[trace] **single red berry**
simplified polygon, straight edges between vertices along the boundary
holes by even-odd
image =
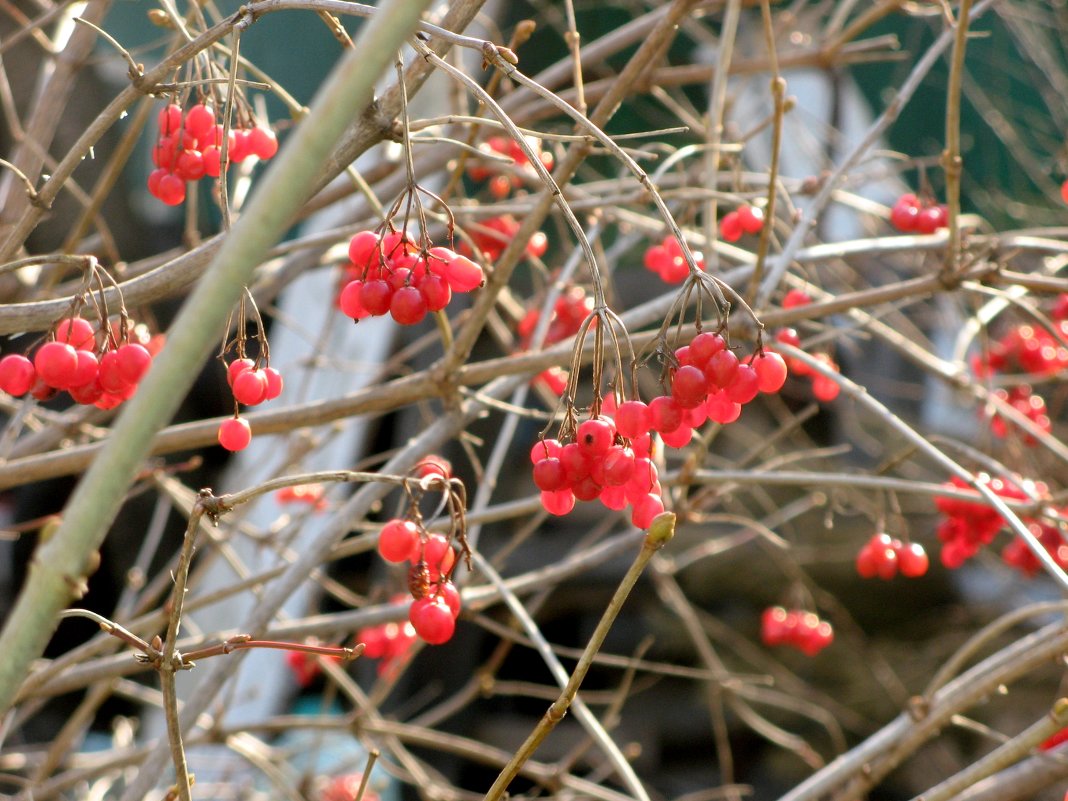
[[[440,311],[447,307],[452,297],[452,290],[447,280],[440,276],[431,274],[422,279],[418,286],[418,290],[424,298],[428,312]]]
[[[355,267],[362,270],[373,260],[377,260],[378,247],[380,239],[373,231],[365,230],[355,234],[350,241],[348,249],[349,258]]]
[[[632,439],[646,434],[650,429],[652,420],[648,405],[639,400],[632,400],[621,403],[615,413],[615,421],[618,433],[624,437]]]
[[[250,132],[246,129],[232,129],[233,141],[229,143],[228,150],[228,157],[231,162],[236,163],[240,163],[251,154]]]
[[[701,405],[707,397],[707,388],[705,376],[701,369],[692,365],[684,365],[677,370],[672,378],[671,387],[672,397],[681,409],[692,409]]]
[[[34,366],[38,377],[49,387],[63,389],[69,386],[69,381],[77,366],[77,352],[71,345],[55,341],[43,343],[34,356]]]
[[[365,282],[358,280],[354,280],[346,283],[338,298],[338,305],[343,314],[356,320],[363,319],[372,315],[364,306],[359,296]]]
[[[394,290],[384,279],[367,280],[360,289],[359,298],[361,304],[372,316],[380,316],[386,314],[390,309],[393,294]]]
[[[210,106],[200,103],[189,108],[185,115],[185,130],[198,139],[207,139],[216,124],[214,111]]]
[[[920,210],[918,200],[915,195],[908,194],[901,197],[891,209],[890,218],[891,224],[899,231],[906,233],[916,231]]]
[[[762,230],[764,222],[764,211],[757,207],[748,204],[740,206],[737,210],[738,219],[741,226],[745,233],[750,234],[754,234],[758,233]]]
[[[418,550],[420,535],[420,531],[417,525],[409,520],[394,519],[387,522],[380,531],[377,548],[380,555],[385,560],[392,563],[400,563],[408,561],[414,556],[418,559]]]
[[[840,392],[840,387],[837,382],[823,376],[817,376],[813,379],[812,388],[814,396],[819,400],[825,402],[829,402],[835,399]]]
[[[684,423],[677,430],[660,435],[665,445],[676,449],[685,447],[692,440],[693,432],[693,428],[689,425]]]
[[[11,354],[0,359],[0,389],[12,396],[18,397],[24,395],[32,389],[37,380],[37,375],[33,363],[23,355]]]
[[[249,132],[249,146],[251,153],[265,161],[270,159],[277,153],[279,145],[276,134],[270,129],[262,125],[254,128]]]
[[[717,353],[710,359],[704,372],[709,390],[724,389],[730,385],[739,364],[738,356],[728,348]]]
[[[259,369],[249,369],[241,372],[234,378],[232,389],[234,398],[238,403],[248,406],[254,406],[263,402],[266,398],[268,382],[265,372]]]
[[[134,343],[129,343],[119,347],[116,352],[119,371],[126,382],[130,384],[137,384],[150,369],[152,361],[152,355],[144,346]]]
[[[536,464],[543,459],[553,457],[559,457],[561,451],[563,447],[557,439],[547,439],[545,440],[540,440],[533,445],[530,452],[531,463]]]
[[[759,392],[760,378],[755,368],[745,363],[739,363],[729,383],[725,388],[728,398],[736,403],[744,404],[753,400]]]
[[[56,327],[55,337],[57,341],[69,344],[77,350],[87,349],[92,351],[95,347],[95,335],[93,327],[89,321],[79,317],[63,319]]]
[[[618,486],[626,484],[634,473],[635,457],[632,449],[617,445],[613,445],[604,458],[605,485],[612,486]]]
[[[731,400],[723,390],[710,394],[704,406],[708,419],[720,424],[728,424],[737,420],[741,412],[741,404]]]
[[[711,358],[726,347],[723,337],[718,334],[709,332],[702,332],[694,337],[689,344],[691,361],[694,366],[704,370]]]
[[[256,363],[251,359],[245,358],[241,358],[232,361],[227,367],[227,377],[228,385],[232,387],[236,377],[246,370],[254,369]]]
[[[414,325],[420,323],[427,315],[427,302],[420,290],[413,286],[404,286],[395,291],[392,296],[389,309],[391,315],[396,322],[403,325]]]
[[[158,185],[158,191],[157,198],[166,204],[174,206],[179,205],[185,200],[186,194],[186,186],[185,182],[174,174],[168,173],[160,177]]]
[[[196,181],[204,176],[206,168],[204,162],[202,153],[198,150],[188,149],[180,152],[177,157],[174,170],[174,175],[184,181]]]
[[[652,399],[649,404],[650,422],[650,428],[661,434],[669,433],[678,429],[682,424],[682,410],[672,398],[667,396],[659,396]]]
[[[440,596],[422,598],[413,602],[409,612],[409,619],[419,638],[432,645],[444,644],[453,636],[455,629],[455,618],[446,600]]]
[[[176,133],[181,129],[183,117],[181,106],[172,103],[160,110],[157,117],[159,128],[163,135],[170,135]]]
[[[216,178],[220,177],[222,169],[221,156],[221,150],[212,144],[202,149],[201,154],[204,167],[204,175],[212,178]]]
[[[915,229],[918,233],[925,234],[929,234],[933,233],[945,224],[945,214],[939,206],[929,206],[920,210],[915,221]]]
[[[464,256],[459,255],[445,264],[444,277],[453,291],[461,293],[469,292],[485,284],[485,276],[483,270],[478,264]]]
[[[744,230],[737,211],[731,211],[724,215],[720,222],[719,231],[722,238],[728,242],[736,242],[742,237]]]
[[[282,393],[284,386],[284,381],[280,372],[274,368],[268,367],[263,370],[267,380],[267,390],[265,396],[265,400],[272,400],[278,397]]]
[[[70,378],[68,391],[85,387],[96,382],[99,370],[99,363],[97,357],[92,351],[78,350],[76,367]]]
[[[550,514],[557,516],[562,516],[567,514],[573,510],[576,502],[575,494],[569,489],[552,492],[542,492],[540,498],[541,503],[544,509]]]
[[[416,552],[429,567],[432,577],[448,574],[455,562],[455,553],[448,541],[443,535],[435,533],[428,536]]]
[[[604,456],[612,445],[616,434],[614,423],[606,417],[588,419],[579,425],[576,436],[576,442],[581,454],[586,458],[599,458]]]
[[[898,564],[901,574],[910,578],[919,577],[925,575],[929,568],[929,558],[922,545],[915,543],[910,543],[898,549]]]
[[[784,309],[806,306],[812,303],[812,299],[807,293],[797,288],[788,290],[783,299],[781,304]]]
[[[533,474],[534,483],[542,492],[554,492],[564,489],[568,486],[567,476],[563,465],[559,458],[550,457],[539,461],[534,465]]]
[[[444,581],[439,586],[437,592],[438,597],[442,598],[449,607],[454,618],[458,617],[462,608],[462,601],[460,593],[452,581]]]
[[[236,416],[223,421],[220,426],[218,433],[218,441],[223,448],[232,452],[243,450],[251,442],[251,429],[247,420]]]
[[[777,353],[765,350],[752,361],[752,365],[756,371],[758,378],[758,391],[770,394],[778,392],[785,383],[788,373],[788,369],[785,361],[782,356]]]
[[[637,500],[632,507],[631,522],[637,529],[648,529],[655,517],[664,511],[664,503],[659,494],[649,493]]]

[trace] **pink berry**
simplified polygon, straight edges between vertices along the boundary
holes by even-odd
[[[453,635],[455,630],[455,618],[446,600],[440,596],[422,598],[413,602],[409,612],[409,619],[418,636],[427,643],[433,645],[445,644]]]
[[[206,139],[216,125],[214,111],[210,106],[200,103],[189,108],[185,116],[185,130],[191,134],[199,140]]]
[[[12,396],[18,397],[24,395],[32,389],[37,379],[36,371],[32,362],[24,356],[17,354],[10,354],[0,359],[0,389]]]
[[[85,387],[96,382],[99,370],[99,362],[93,351],[77,350],[77,366],[71,375],[68,390]]]
[[[87,349],[92,350],[95,346],[95,335],[93,327],[89,321],[79,317],[63,319],[56,327],[55,337],[57,341],[72,345],[77,350]]]
[[[206,170],[202,154],[199,150],[188,149],[180,152],[175,163],[174,174],[184,181],[196,181],[203,177]]]
[[[241,358],[232,361],[227,367],[227,377],[228,385],[232,387],[236,377],[246,370],[254,369],[256,363],[251,359],[245,358]]]
[[[745,404],[754,399],[759,392],[760,379],[755,368],[748,364],[739,363],[729,383],[725,388],[728,398],[736,403]]]
[[[160,177],[158,185],[158,191],[157,198],[166,204],[174,206],[179,205],[185,200],[186,194],[186,185],[184,181],[174,174],[168,173]]]
[[[452,260],[446,263],[444,276],[453,291],[461,293],[469,292],[485,284],[485,276],[481,266],[464,256],[458,255]]]
[[[751,363],[756,371],[758,378],[758,387],[760,392],[771,394],[778,392],[785,383],[788,373],[788,369],[785,361],[781,355],[770,351],[766,351],[758,355]]]
[[[927,573],[929,566],[929,558],[922,545],[915,543],[910,543],[898,549],[898,564],[901,574],[910,578],[920,577]]]
[[[396,322],[403,325],[414,325],[420,323],[427,315],[427,302],[419,289],[413,286],[404,286],[395,291],[392,296],[389,309],[391,315]]]
[[[238,403],[248,406],[258,405],[266,399],[267,389],[267,378],[263,370],[249,369],[241,372],[234,379],[232,389],[234,398]]]
[[[337,299],[340,310],[347,316],[359,320],[371,316],[370,312],[364,307],[359,296],[365,282],[358,280],[348,281]]]
[[[75,350],[71,345],[55,341],[51,341],[44,344],[38,349],[34,357],[34,365],[38,377],[49,387],[62,389],[69,385],[69,381],[77,365],[77,355]]]
[[[265,396],[265,400],[272,400],[278,397],[282,393],[284,386],[284,381],[280,372],[274,368],[268,367],[263,370],[267,380],[267,391]]]
[[[418,548],[420,536],[420,531],[414,522],[408,520],[394,519],[387,522],[380,531],[377,548],[383,559],[392,563],[400,563],[408,561],[413,555],[418,555]]]
[[[739,362],[737,355],[729,349],[724,349],[715,354],[709,361],[704,371],[709,390],[724,389],[730,385],[738,368]]]
[[[385,314],[390,310],[393,293],[393,289],[384,279],[367,280],[361,288],[359,294],[359,300],[362,306],[373,316],[380,316]]]
[[[669,433],[678,429],[682,424],[682,410],[671,397],[660,396],[650,401],[649,406],[651,429],[661,434]]]
[[[684,365],[677,370],[672,378],[671,389],[672,397],[681,409],[692,409],[702,404],[707,396],[707,389],[705,376],[700,368],[690,365]]]
[[[702,332],[694,337],[689,344],[691,361],[694,366],[704,370],[711,358],[726,347],[723,337],[718,334],[707,332]]]
[[[531,462],[535,464],[544,459],[552,457],[559,457],[561,451],[563,446],[555,439],[547,439],[536,442],[532,447],[530,453]]]
[[[350,241],[348,251],[349,258],[355,267],[362,270],[377,257],[379,238],[373,231],[365,230],[354,235]]]
[[[533,474],[534,483],[542,492],[555,492],[566,488],[568,484],[566,473],[562,463],[558,458],[550,457],[539,461],[534,465]]]
[[[586,458],[603,457],[612,445],[616,435],[615,425],[607,418],[599,417],[584,421],[579,425],[576,437],[576,442],[582,455]]]
[[[644,435],[651,429],[651,416],[648,405],[639,400],[631,400],[620,404],[615,414],[615,420],[618,432],[621,436],[632,439]]]
[[[633,505],[631,519],[632,524],[639,529],[648,529],[655,517],[664,511],[664,506],[662,498],[657,494],[649,493],[637,500]]]
[[[550,514],[557,516],[562,516],[567,514],[573,510],[576,502],[576,498],[572,491],[568,489],[552,492],[542,492],[540,498],[543,508]]]
[[[218,433],[218,440],[221,446],[231,452],[243,450],[251,442],[251,431],[248,421],[239,417],[235,417],[222,421]]]
[[[157,119],[161,134],[166,135],[170,135],[178,132],[182,126],[182,110],[180,106],[172,103],[160,110]]]

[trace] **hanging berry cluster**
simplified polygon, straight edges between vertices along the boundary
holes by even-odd
[[[227,159],[234,164],[253,156],[265,161],[273,157],[278,151],[277,137],[269,127],[262,125],[246,128],[231,128],[227,136],[224,125],[217,123],[213,106],[202,103],[194,105],[184,112],[180,105],[172,103],[160,111],[158,117],[159,137],[151,153],[156,169],[148,176],[148,188],[151,194],[168,205],[179,205],[186,199],[187,182],[195,182],[204,177],[217,178],[221,176],[223,143],[227,145]]]
[[[926,198],[922,199],[912,193],[907,193],[900,196],[891,209],[890,216],[890,223],[899,231],[905,233],[931,234],[948,224],[947,219],[948,212],[946,206],[937,204]]]
[[[840,387],[837,382],[811,369],[808,364],[799,359],[786,357],[786,361],[790,374],[800,377],[806,377],[810,379],[813,394],[818,401],[829,402],[835,399],[840,393]],[[808,305],[813,301],[808,294],[798,289],[791,289],[785,295],[782,301],[782,308],[787,309]],[[800,349],[801,344],[800,336],[795,328],[785,327],[775,332],[774,341]],[[812,357],[834,372],[840,372],[839,366],[830,354],[821,352],[812,354]]]
[[[665,282],[671,284],[681,283],[689,276],[689,268],[682,251],[682,247],[674,236],[668,235],[659,244],[650,246],[645,252],[643,262],[646,269],[656,274]],[[698,269],[705,270],[705,265],[702,253],[694,251],[693,256]]]
[[[898,573],[906,577],[913,578],[925,575],[929,567],[929,558],[922,545],[915,543],[905,543],[882,532],[878,532],[865,544],[856,557],[856,569],[861,578],[878,578],[891,581]]]
[[[974,501],[951,497],[941,497],[935,500],[936,508],[947,518],[939,524],[936,534],[943,545],[940,556],[943,566],[952,569],[958,568],[971,558],[985,545],[989,545],[1005,523],[999,512],[984,503],[976,492]],[[1006,500],[1023,501],[1031,497],[1022,485],[1027,485],[1037,496],[1042,497],[1048,494],[1048,488],[1043,483],[996,477],[992,477],[985,473],[981,473],[976,476],[977,481],[985,485],[998,496]],[[959,490],[972,491],[969,483],[954,475],[946,486]]]
[[[139,383],[150,369],[153,358],[163,346],[163,335],[152,337],[144,325],[135,325],[121,305],[118,317],[113,323],[95,325],[75,312],[87,302],[92,303],[98,320],[108,321],[109,317],[103,291],[104,273],[94,267],[90,270],[89,279],[98,283],[101,289],[99,296],[88,292],[77,299],[72,313],[54,325],[44,342],[37,347],[31,358],[20,354],[10,354],[0,359],[0,389],[16,398],[29,393],[38,400],[45,401],[64,390],[77,403],[111,410],[133,396]]]
[[[788,646],[800,651],[807,656],[813,657],[833,643],[834,635],[833,628],[829,622],[821,619],[816,613],[798,609],[787,609],[781,606],[766,608],[761,617],[761,638],[763,643],[769,647]]]
[[[233,395],[235,407],[234,416],[223,421],[218,431],[218,440],[221,446],[229,451],[241,451],[250,444],[252,436],[251,426],[239,413],[239,405],[255,406],[278,397],[283,392],[284,382],[281,373],[270,366],[270,353],[264,325],[247,289],[239,305],[237,332],[233,340],[224,342],[219,358],[226,367],[227,381]],[[249,340],[243,322],[250,307],[256,324],[256,332],[252,338],[257,344],[258,354],[256,359],[249,358],[246,353]],[[231,352],[235,352],[237,356],[227,363],[226,359]],[[232,319],[227,326],[228,333],[232,325]]]
[[[451,640],[455,629],[455,622],[461,611],[461,596],[451,579],[456,562],[456,554],[449,540],[456,540],[467,557],[464,532],[462,484],[449,476],[449,463],[439,457],[432,457],[418,464],[413,473],[417,478],[416,488],[406,481],[404,485],[410,500],[407,517],[388,520],[379,532],[377,548],[379,554],[385,561],[395,564],[409,563],[408,585],[413,601],[409,609],[409,621],[416,635],[428,644],[439,645]],[[418,508],[418,494],[426,487],[444,488],[453,526],[450,536],[427,532]]]
[[[381,236],[372,231],[361,231],[351,239],[348,250],[350,262],[345,271],[345,282],[338,297],[337,305],[343,313],[355,320],[388,314],[401,325],[415,325],[422,321],[428,313],[442,310],[448,306],[454,293],[467,293],[483,285],[485,278],[482,268],[470,259],[444,247],[420,247],[404,231],[391,231]]]
[[[475,181],[489,181],[488,188],[491,195],[499,200],[506,198],[514,190],[522,186],[524,179],[533,180],[537,178],[537,174],[524,149],[517,141],[504,137],[494,136],[479,144],[479,150],[489,156],[503,156],[513,160],[515,167],[513,171],[504,172],[497,167],[497,159],[489,160],[484,164],[472,165],[468,170],[468,176]],[[526,141],[529,147],[536,153],[539,160],[546,170],[553,170],[554,160],[551,151],[543,150],[539,139],[527,136]]]
[[[735,242],[741,239],[743,235],[760,233],[764,224],[764,212],[761,208],[748,204],[743,204],[736,209],[725,214],[720,221],[719,228],[720,236],[727,242]]]
[[[521,225],[512,215],[503,215],[486,219],[469,226],[468,233],[485,260],[491,263],[496,261],[516,235]],[[541,258],[547,250],[548,244],[546,235],[538,230],[528,240],[525,249],[525,255],[530,258]],[[465,243],[460,246],[460,251],[466,255],[473,255]]]
[[[1068,570],[1068,541],[1061,529],[1049,523],[1031,520],[1026,522],[1028,528],[1055,562],[1063,569]],[[1002,549],[1001,556],[1004,563],[1016,569],[1029,578],[1034,577],[1042,568],[1042,563],[1023,539],[1015,537]],[[1063,518],[1068,512],[1068,508],[1062,508],[1059,513]]]

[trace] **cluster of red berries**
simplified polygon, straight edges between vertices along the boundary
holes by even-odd
[[[275,491],[275,501],[281,505],[290,504],[302,504],[310,506],[316,511],[326,510],[325,490],[322,484],[316,483],[288,486]]]
[[[744,204],[723,216],[720,221],[719,228],[720,235],[726,242],[735,242],[739,240],[746,234],[757,234],[762,230],[764,223],[764,212],[761,208],[748,204]]]
[[[258,367],[254,360],[242,357],[232,361],[227,367],[227,379],[236,403],[248,406],[255,406],[278,397],[283,390],[284,382],[280,372],[270,366]],[[218,434],[218,441],[223,448],[230,451],[241,451],[250,444],[252,434],[249,422],[235,413],[235,416],[221,422]]]
[[[669,235],[662,240],[660,244],[650,246],[645,252],[643,262],[646,269],[656,274],[665,282],[671,284],[680,283],[686,279],[689,274],[689,268],[684,257],[682,247],[674,236]],[[698,269],[704,270],[705,266],[702,253],[694,251],[693,256]]]
[[[929,567],[929,558],[922,545],[915,543],[905,543],[884,533],[875,533],[856,556],[856,569],[861,578],[873,578],[877,576],[884,580],[891,580],[899,573],[906,577],[913,578],[925,575]]]
[[[1030,520],[1027,524],[1030,530],[1057,564],[1063,569],[1068,569],[1068,543],[1060,529],[1047,523]],[[1033,577],[1041,570],[1042,565],[1038,558],[1023,539],[1015,536],[1003,549],[1001,555],[1003,561],[1021,572],[1029,578]],[[1061,509],[1062,517],[1068,509]]]
[[[816,613],[797,609],[788,610],[781,606],[774,606],[764,610],[761,619],[761,639],[764,644],[770,647],[783,645],[795,648],[807,656],[813,657],[833,643],[834,635],[833,628],[829,622],[821,619]]]
[[[583,322],[593,309],[595,303],[582,286],[572,286],[560,294],[555,303],[543,345],[548,346],[564,340],[578,333]],[[556,396],[561,396],[566,388],[569,373],[562,368],[554,366],[544,371],[534,378],[533,382],[544,383]],[[519,322],[517,329],[520,339],[520,349],[529,347],[530,340],[540,320],[540,310],[532,307]]]
[[[511,215],[502,215],[482,220],[468,227],[468,232],[472,240],[487,262],[495,262],[514,238],[520,227],[520,223]],[[540,258],[547,252],[548,240],[543,232],[537,231],[529,239],[525,248],[525,254],[530,258]],[[465,242],[461,246],[461,252],[472,256]]]
[[[931,234],[941,228],[946,227],[948,211],[946,206],[933,203],[926,199],[921,200],[918,196],[912,193],[906,193],[899,197],[891,209],[890,222],[899,231],[905,233]]]
[[[403,232],[389,232],[381,236],[372,231],[361,231],[351,239],[348,250],[350,262],[345,271],[345,281],[336,302],[343,313],[355,320],[388,314],[401,325],[415,325],[422,321],[428,313],[443,310],[450,303],[454,292],[467,293],[483,285],[485,278],[482,268],[470,259],[444,247],[432,247],[424,251]]]
[[[437,533],[429,534],[418,519],[393,518],[380,529],[377,548],[379,555],[386,561],[394,564],[409,563],[409,589],[414,599],[409,609],[409,621],[416,635],[429,644],[436,645],[446,643],[452,637],[455,630],[455,621],[461,610],[461,595],[450,578],[456,559],[456,554],[446,537]],[[450,478],[451,466],[448,461],[440,457],[427,457],[412,471],[416,477],[424,479],[434,476],[444,479]]]
[[[650,456],[651,440],[647,433],[631,433],[629,446],[623,441],[624,435],[617,427],[617,423],[606,414],[583,421],[578,427],[573,438],[566,443],[556,439],[548,439],[537,442],[530,452],[534,482],[541,492],[541,505],[552,515],[566,515],[575,507],[576,500],[591,501],[598,498],[605,507],[619,512],[630,504],[632,524],[646,530],[657,515],[665,511],[658,471]]]
[[[825,402],[833,401],[840,393],[840,387],[837,382],[813,370],[804,362],[799,359],[786,357],[786,361],[790,374],[810,378],[812,391],[817,400]],[[781,304],[784,309],[794,308],[811,304],[812,298],[802,290],[792,289],[786,293]],[[800,337],[796,329],[787,327],[778,330],[773,336],[776,341],[800,349]],[[811,356],[835,372],[840,372],[839,366],[830,354],[820,352]]]
[[[1041,395],[1034,393],[1030,385],[1024,384],[1006,388],[999,388],[994,391],[994,395],[1030,420],[1038,430],[1048,433],[1052,430],[1052,422],[1047,412],[1046,402]],[[994,404],[989,404],[985,412],[989,422],[991,432],[998,438],[1005,438],[1010,431],[1010,421],[1001,415]],[[1029,434],[1022,438],[1023,443],[1030,446],[1037,445],[1037,440]]]
[[[403,658],[418,638],[413,625],[409,622],[389,622],[360,629],[356,634],[356,640],[365,645],[364,658],[381,660],[377,667],[379,675],[390,673]],[[397,595],[390,600],[393,605],[402,606],[411,599],[406,595]]]
[[[264,161],[272,158],[278,151],[277,137],[271,129],[265,126],[231,129],[227,136],[224,126],[216,122],[214,109],[209,105],[198,103],[184,112],[179,104],[170,104],[159,112],[158,119],[160,134],[151,154],[156,168],[148,177],[148,188],[151,194],[168,205],[180,205],[186,198],[186,182],[194,182],[204,177],[217,178],[221,175],[223,142],[227,144],[227,156],[230,162],[239,163],[252,155]]]
[[[976,501],[947,497],[939,497],[935,503],[937,508],[946,518],[937,528],[938,539],[943,543],[940,556],[942,564],[947,568],[956,569],[978,552],[981,547],[990,543],[1001,529],[1004,523],[1000,513],[983,503],[977,493]],[[979,473],[976,479],[1001,498],[1017,501],[1027,500],[1029,495],[1016,480],[1010,480]],[[970,489],[970,484],[954,475],[946,486],[956,489]],[[1042,482],[1033,482],[1033,491],[1041,496],[1049,491]]]
[[[500,154],[512,158],[517,168],[516,172],[504,173],[489,164],[471,166],[467,172],[472,180],[479,181],[489,180],[489,190],[491,195],[499,200],[507,197],[513,189],[518,189],[523,183],[523,174],[531,178],[536,177],[536,172],[520,143],[508,138],[494,136],[479,145],[479,150],[488,155]],[[553,170],[554,160],[552,153],[542,149],[540,140],[529,136],[526,140],[546,170]]]
[[[148,371],[154,356],[162,346],[162,338],[152,338],[142,326],[132,327],[127,323],[124,333],[119,325],[105,329],[99,339],[93,325],[82,317],[63,319],[55,328],[54,337],[37,348],[32,359],[18,354],[11,354],[0,359],[0,389],[15,397],[30,393],[39,400],[48,400],[59,391],[66,391],[75,402],[111,410],[135,394],[138,384]]]

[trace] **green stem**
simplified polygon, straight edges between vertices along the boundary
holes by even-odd
[[[296,129],[284,150],[261,179],[248,207],[220,249],[212,265],[186,303],[168,335],[168,343],[138,393],[119,418],[104,450],[79,484],[65,510],[59,530],[37,549],[20,596],[0,636],[0,715],[9,708],[34,659],[41,655],[57,624],[59,611],[82,592],[94,558],[149,447],[154,434],[169,421],[188,391],[232,307],[271,246],[282,236],[311,190],[315,176],[330,157],[347,124],[372,100],[374,81],[391,63],[396,50],[412,31],[430,0],[398,0],[384,5],[361,32],[358,44],[337,66],[319,92],[308,119]]]

